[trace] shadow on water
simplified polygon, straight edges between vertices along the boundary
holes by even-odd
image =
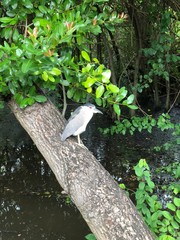
[[[7,108],[0,112],[0,124],[1,128],[0,137],[0,240],[30,239],[37,240],[44,239],[53,240],[83,240],[90,231],[77,209],[73,204],[67,204],[66,197],[61,194],[62,190],[56,180],[52,172],[39,152],[27,134],[22,128]],[[83,141],[88,148],[119,183],[124,182],[128,187],[133,188],[134,183],[132,166],[138,162],[140,158],[146,158],[148,163],[153,167],[159,166],[179,159],[180,155],[179,150],[168,152],[165,154],[159,153],[155,153],[150,149],[154,146],[159,145],[167,141],[170,137],[170,133],[163,133],[159,131],[154,132],[152,135],[145,133],[132,136],[123,136],[119,135],[111,136],[105,136],[97,131],[98,127],[107,127],[110,121],[104,116],[96,114],[88,126],[86,131],[82,136]],[[178,119],[180,112],[175,110],[174,118]]]

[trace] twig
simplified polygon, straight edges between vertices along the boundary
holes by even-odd
[[[63,84],[62,86],[63,94],[63,109],[62,114],[64,118],[65,114],[67,107],[66,94],[65,88]]]
[[[177,99],[180,93],[180,89],[177,95],[174,100],[174,101],[171,106],[167,112],[168,114],[170,112],[176,102]]]
[[[26,39],[27,35],[27,31],[28,25],[27,19],[26,17],[25,28],[24,36]]]

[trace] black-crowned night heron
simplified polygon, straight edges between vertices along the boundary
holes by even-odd
[[[86,130],[86,127],[89,122],[93,116],[94,113],[102,113],[100,110],[96,109],[95,105],[94,105],[90,103],[87,103],[79,107],[73,112],[71,116],[68,120],[67,124],[61,136],[61,141],[65,141],[66,139],[72,135],[74,136],[78,136],[78,142],[80,145],[80,137],[79,135]]]

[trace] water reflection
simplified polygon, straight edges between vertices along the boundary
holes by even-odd
[[[84,236],[89,233],[89,229],[81,217],[78,211],[73,204],[66,204],[66,198],[61,193],[62,190],[56,180],[52,172],[45,161],[39,153],[35,146],[32,144],[31,146],[23,145],[16,149],[13,147],[8,146],[8,154],[12,154],[13,156],[11,160],[7,159],[7,145],[3,157],[1,154],[1,169],[5,169],[0,174],[0,237],[5,240],[26,239],[31,239],[35,240],[44,239],[52,240],[59,239],[84,239]]]

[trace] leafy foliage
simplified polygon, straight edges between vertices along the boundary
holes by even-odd
[[[95,238],[94,234],[89,234],[85,236],[85,239],[90,240],[96,240],[96,236]]]
[[[89,39],[89,33],[96,35],[102,32],[101,27],[123,22],[114,11],[113,15],[105,4],[106,0],[89,2],[90,1],[84,1],[78,4],[74,1],[51,1],[47,3],[40,1],[32,1],[26,0],[21,3],[11,0],[9,1],[2,1],[3,11],[0,21],[1,40],[0,51],[0,66],[1,70],[0,85],[0,93],[5,96],[11,94],[22,109],[23,108],[36,102],[44,102],[48,99],[43,96],[42,92],[59,90],[58,85],[66,87],[67,97],[77,102],[86,102],[87,96],[95,99],[97,104],[105,106],[112,105],[116,114],[120,116],[120,104],[132,108],[138,108],[132,104],[133,95],[127,96],[127,91],[124,87],[120,89],[110,82],[111,72],[95,58],[91,59],[89,54],[90,50],[88,45],[91,41]],[[104,8],[104,13],[99,14],[95,5],[96,2]],[[4,105],[0,104],[1,108]]]
[[[139,117],[133,116],[130,120],[126,119],[124,119],[121,121],[116,121],[114,122],[115,124],[109,128],[100,129],[101,132],[105,134],[112,134],[110,135],[116,134],[120,134],[118,133],[125,135],[128,131],[132,136],[137,129],[140,133],[143,130],[147,130],[150,134],[152,131],[153,127],[155,127],[155,126],[163,131],[168,129],[172,129],[174,128],[174,124],[170,121],[170,116],[167,114],[163,114],[159,116],[157,120],[151,116]]]
[[[172,180],[168,185],[156,186],[152,179],[152,175],[149,167],[145,159],[141,159],[138,164],[134,168],[135,173],[138,182],[138,186],[135,192],[135,196],[136,206],[137,210],[141,213],[146,223],[150,229],[156,236],[156,240],[175,240],[180,238],[180,234],[179,230],[180,226],[180,198],[177,196],[180,192],[180,185],[178,181],[180,177],[180,169],[179,162],[173,163],[167,166],[156,169],[156,174],[161,173],[166,174],[170,174]],[[157,187],[160,191],[160,187],[164,191],[171,196],[171,200],[163,207],[161,202],[157,193]],[[122,182],[119,187],[127,192],[128,196],[131,193]],[[86,239],[95,239],[93,234],[86,235]]]
[[[166,204],[165,210],[164,210],[156,192],[156,186],[152,179],[149,167],[145,159],[141,159],[137,165],[134,168],[137,179],[139,183],[138,187],[135,193],[136,203],[136,207],[141,213],[144,219],[151,230],[157,235],[157,239],[160,240],[170,239],[174,240],[180,237],[179,231],[180,215],[180,200],[177,196],[180,190],[179,185],[175,182],[169,183],[169,186],[161,186],[162,189],[165,189],[170,192],[172,200]],[[179,179],[179,168],[178,163],[166,167],[162,167],[165,172],[167,171],[173,175],[174,179]],[[162,172],[162,168],[157,170]]]
[[[176,145],[176,146],[180,145],[180,123],[178,123],[174,125],[174,130],[172,134],[172,135],[174,139],[170,141],[169,141],[164,144],[160,146],[156,146],[153,148],[157,151],[164,150],[168,150],[172,147]]]
[[[166,10],[168,11],[163,12],[161,18],[161,20],[158,26],[158,35],[155,39],[151,41],[151,45],[149,48],[145,48],[144,47],[143,52],[145,56],[148,60],[147,63],[150,69],[148,73],[143,76],[140,80],[139,84],[137,86],[139,92],[143,92],[141,91],[145,88],[149,88],[150,84],[154,82],[154,77],[159,77],[157,78],[161,79],[161,85],[163,80],[168,81],[170,81],[171,75],[171,70],[169,69],[173,69],[173,65],[179,62],[180,58],[179,56],[172,51],[173,46],[174,46],[176,41],[176,37],[170,32],[174,30],[171,29],[172,22],[174,21],[172,18],[172,13],[170,10]]]

